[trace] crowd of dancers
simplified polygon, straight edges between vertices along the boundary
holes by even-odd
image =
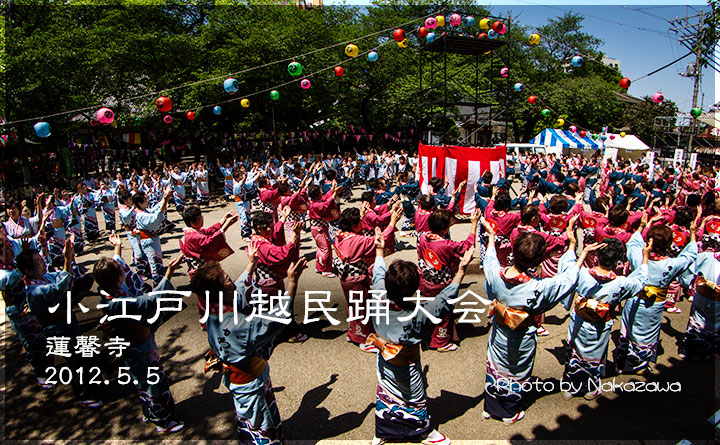
[[[487,171],[476,184],[448,184],[441,178],[430,178],[425,194],[418,180],[417,159],[408,152],[371,152],[350,156],[301,156],[293,158],[238,158],[210,172],[202,162],[85,179],[76,188],[39,192],[33,202],[6,199],[7,220],[1,227],[0,284],[8,316],[41,388],[53,388],[44,371],[55,362],[46,350],[50,337],[68,337],[72,346],[81,332],[72,309],[63,310],[69,289],[75,304],[89,294],[95,284],[107,320],[101,327],[108,335],[126,339],[130,345],[121,358],[131,373],[141,402],[143,418],[163,434],[180,431],[185,425],[174,417],[174,402],[154,338],[158,323],[149,323],[158,296],[149,292],[173,289],[171,279],[185,263],[209,345],[205,372],[220,371],[235,402],[238,435],[241,443],[282,443],[282,423],[272,390],[268,360],[278,342],[305,342],[309,337],[297,322],[251,316],[258,295],[286,296],[291,308],[308,261],[299,254],[303,231],[312,235],[316,274],[340,282],[347,302],[347,339],[364,352],[378,355],[374,445],[390,440],[415,440],[431,444],[449,444],[451,440],[435,429],[430,417],[420,359],[424,347],[448,353],[459,348],[453,309],[467,268],[477,257],[485,277],[484,290],[493,307],[488,343],[483,417],[513,423],[523,418],[528,402],[525,383],[531,381],[538,335],[546,335],[542,315],[559,304],[569,311],[566,358],[562,381],[567,383],[564,397],[600,397],[614,321],[619,315],[620,341],[613,354],[618,374],[649,374],[657,357],[663,312],[678,313],[677,301],[692,300],[689,322],[678,352],[682,359],[709,359],[720,350],[720,167],[662,167],[654,163],[604,160],[596,156],[508,155],[505,175],[499,178]],[[101,236],[96,210],[102,210],[113,256],[97,259],[91,274],[75,263],[75,255]],[[176,229],[166,216],[171,200],[184,223],[181,256],[165,265],[159,237]],[[459,195],[474,187],[476,210],[469,218],[470,234],[463,240],[451,240],[450,227],[457,222]],[[215,225],[205,226],[203,213],[216,175],[230,211]],[[226,274],[220,262],[234,253],[240,237],[245,241],[248,267],[237,279]],[[72,386],[80,405],[97,409],[103,404],[97,386],[73,380]],[[396,235],[416,239],[417,261],[384,261],[396,251]],[[389,317],[371,316],[372,323],[363,323],[366,307],[387,304]],[[92,366],[92,359],[71,354],[66,365],[73,369]],[[122,238],[127,238],[133,258],[122,259]],[[149,367],[160,369],[157,380],[148,378]],[[186,206],[188,185],[196,200]],[[127,314],[142,315],[140,321],[121,316]],[[360,199],[349,205],[355,189]],[[240,234],[229,231],[238,222]]]

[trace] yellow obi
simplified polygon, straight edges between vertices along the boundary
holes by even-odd
[[[668,288],[661,288],[654,286],[646,285],[644,289],[639,293],[637,295],[638,297],[648,301],[656,302],[654,303],[664,302],[667,296],[668,292]]]

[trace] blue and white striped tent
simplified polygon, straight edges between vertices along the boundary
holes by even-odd
[[[593,150],[602,149],[602,142],[596,141],[587,136],[583,138],[578,133],[574,133],[568,130],[552,129],[546,129],[529,141],[529,143],[547,146],[567,148],[576,148],[586,150]]]

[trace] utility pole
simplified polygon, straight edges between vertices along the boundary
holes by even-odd
[[[705,64],[703,58],[703,48],[702,41],[703,33],[708,31],[705,28],[705,18],[702,10],[698,14],[675,19],[669,21],[672,26],[668,29],[679,36],[681,44],[695,53],[696,57],[693,72],[688,71],[684,76],[689,77],[694,77],[694,85],[692,103],[692,108],[696,108],[698,104],[699,89],[702,75],[702,68]],[[693,145],[693,139],[696,128],[696,120],[691,117],[687,149],[687,153],[691,152]],[[714,9],[711,16],[715,15]]]

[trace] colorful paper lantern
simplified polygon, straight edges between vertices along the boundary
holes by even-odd
[[[213,113],[216,115],[220,115],[222,112],[222,108],[219,106],[214,106],[213,109]]]
[[[495,32],[500,33],[500,32],[503,28],[505,26],[500,20],[496,21],[492,24],[492,28]]]
[[[269,93],[271,101],[272,100],[278,100],[280,96],[279,92],[277,90],[273,90]]]
[[[436,16],[437,27],[444,27],[445,25],[445,20],[444,16],[440,15]]]
[[[541,111],[541,114],[545,117],[547,117],[551,115],[551,110],[550,110],[546,108]]]
[[[479,23],[479,27],[483,30],[489,30],[490,28],[490,20],[487,18],[482,18]]]
[[[186,114],[188,120],[194,120],[196,117],[195,113],[192,111],[188,111]]]
[[[462,20],[461,16],[456,13],[454,13],[450,15],[448,20],[450,25],[453,26],[458,26],[461,24]]]
[[[398,47],[402,48],[406,48],[407,47],[409,43],[408,39],[405,39],[397,43]]]
[[[292,76],[298,76],[302,74],[302,66],[299,62],[295,61],[292,61],[288,66],[288,73]]]
[[[626,134],[623,130],[623,132],[620,132],[621,139],[622,137],[623,139],[626,135]]]
[[[569,129],[572,133],[576,133],[577,131],[577,127],[575,125],[571,125],[569,128]]]
[[[625,77],[626,78],[622,78],[619,82],[619,86],[623,89],[628,89],[631,84],[631,80],[630,79]]]
[[[426,43],[430,43],[434,42],[435,38],[435,33],[433,32],[429,32],[426,37]]]
[[[226,92],[230,94],[234,94],[239,88],[239,84],[237,80],[233,78],[227,78],[223,83],[223,87]]]
[[[535,33],[534,33],[530,35],[528,40],[531,45],[537,45],[539,44],[541,40],[541,36],[539,34]]]
[[[475,18],[472,16],[467,16],[463,18],[463,21],[465,25],[471,27],[475,25]]]
[[[165,115],[163,118],[164,123],[169,124],[171,124],[173,120],[172,116],[168,115]]]
[[[514,84],[514,89],[517,93],[518,92],[522,91],[523,87],[523,84],[518,82]]]
[[[656,103],[659,104],[663,102],[664,100],[664,96],[661,92],[657,92],[652,96],[652,100]]]
[[[351,43],[346,46],[345,50],[345,54],[350,57],[356,57],[359,53],[359,49],[356,45]]]
[[[429,30],[436,28],[437,24],[437,19],[436,21],[435,17],[428,17],[425,21],[425,27]]]
[[[510,68],[504,67],[500,69],[500,75],[503,77],[508,77],[509,73],[509,69]]]
[[[586,136],[586,132],[584,130],[580,130],[579,133],[579,134],[581,138],[585,138]]]
[[[490,39],[494,39],[498,37],[498,33],[492,29],[488,30],[488,36]]]
[[[535,104],[537,99],[536,96],[532,95],[528,97],[528,102],[531,104]]]
[[[397,42],[399,42],[405,39],[405,32],[403,29],[399,28],[397,29],[395,29],[393,33],[393,39]]]
[[[310,88],[311,84],[310,80],[306,78],[304,79],[302,79],[300,83],[301,88],[306,89],[306,90]]]
[[[376,62],[378,59],[378,53],[375,51],[370,51],[367,57],[369,62]]]
[[[49,123],[48,122],[40,121],[42,122],[38,122],[33,126],[36,136],[40,138],[44,138],[50,136],[51,134],[51,128]]]
[[[700,108],[695,107],[691,109],[690,113],[693,118],[697,118],[701,116],[702,114],[702,109]]]
[[[615,135],[611,134],[610,133],[609,138],[610,140],[614,140],[615,139]]]
[[[114,119],[114,112],[110,109],[106,107],[101,107],[96,113],[96,117],[98,122],[105,125],[112,123]]]
[[[162,97],[157,98],[155,103],[157,108],[160,112],[169,112],[172,107],[172,103],[170,98],[165,96],[160,96]]]
[[[579,55],[575,55],[577,56],[573,56],[571,60],[571,64],[575,67],[579,67],[583,65],[584,61],[583,57]]]
[[[482,38],[488,38],[488,34],[483,32],[482,32],[478,34],[478,38],[484,39]]]
[[[418,28],[418,33],[419,37],[424,38],[428,35],[428,29],[424,26],[422,26]]]
[[[340,77],[344,74],[344,70],[343,67],[338,65],[334,69],[334,73],[336,77]]]
[[[563,127],[565,123],[564,119],[562,118],[558,118],[556,121],[556,126],[561,127]]]
[[[250,107],[250,103],[249,99],[245,98],[243,98],[240,102],[241,106],[244,108],[248,108]]]

